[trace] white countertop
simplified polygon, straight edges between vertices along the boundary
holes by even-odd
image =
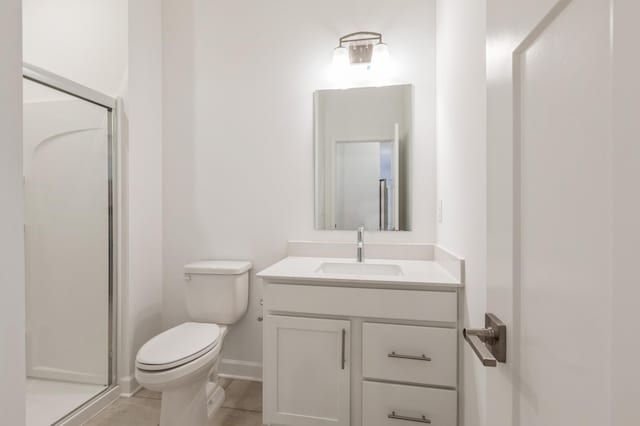
[[[319,271],[323,263],[345,263],[356,264],[355,259],[339,258],[311,257],[293,257],[289,256],[259,272],[257,276],[268,281],[287,282],[305,284],[314,284],[329,283],[334,285],[353,286],[365,285],[370,286],[394,288],[398,287],[415,288],[449,288],[454,289],[464,285],[435,260],[416,260],[366,259],[364,264],[398,265],[402,271],[401,275],[380,275],[329,273]]]

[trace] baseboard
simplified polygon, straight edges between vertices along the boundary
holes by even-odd
[[[220,377],[243,380],[256,381],[262,382],[262,363],[227,359],[223,359],[221,362],[219,374]]]
[[[123,397],[132,397],[141,387],[135,378],[131,376],[121,377],[119,383],[121,394],[119,394]]]

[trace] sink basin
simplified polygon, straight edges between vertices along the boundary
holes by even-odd
[[[320,265],[316,271],[318,273],[333,274],[356,275],[366,275],[389,276],[398,276],[402,275],[402,270],[399,265],[389,264],[361,263],[349,263],[325,262]]]

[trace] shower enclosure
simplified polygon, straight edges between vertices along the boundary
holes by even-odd
[[[68,418],[115,385],[115,270],[115,120],[115,100],[78,84],[33,66],[25,65],[23,69],[23,155],[25,198],[26,311],[27,379],[27,426],[38,426],[55,424]]]

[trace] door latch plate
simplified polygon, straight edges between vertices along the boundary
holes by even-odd
[[[489,350],[498,362],[505,363],[507,359],[507,331],[506,326],[498,317],[491,313],[485,313],[485,329],[493,330],[495,338],[487,338],[484,342]]]

